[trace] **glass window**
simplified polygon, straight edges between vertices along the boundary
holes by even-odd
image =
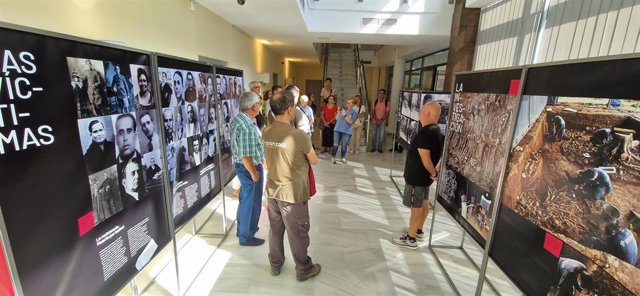
[[[435,53],[421,57],[405,62],[404,68],[405,72],[403,83],[403,89],[417,89],[438,90],[442,91],[444,88],[444,78],[448,56],[448,49],[440,52]],[[437,65],[441,65],[436,68],[434,67]]]
[[[422,89],[429,90],[433,90],[433,86],[434,70],[433,68],[431,68],[423,70],[422,75]]]
[[[411,72],[411,82],[409,86],[410,89],[419,89],[421,88],[421,84],[420,77],[421,70],[416,70]]]
[[[421,58],[419,59],[413,60],[412,63],[411,70],[414,70],[422,68],[422,60]]]
[[[435,87],[434,91],[443,91],[444,89],[444,85],[446,69],[446,65],[442,65],[437,67],[436,72]]]
[[[410,89],[410,87],[411,77],[410,72],[405,72],[404,78],[403,89]]]
[[[446,51],[440,52],[432,55],[426,56],[424,59],[424,67],[440,64],[445,64],[447,63],[448,55],[448,50]]]

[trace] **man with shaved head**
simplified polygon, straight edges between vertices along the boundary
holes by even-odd
[[[403,235],[399,238],[393,238],[393,243],[399,246],[411,249],[417,249],[417,240],[422,240],[424,234],[422,229],[429,211],[428,192],[430,186],[437,178],[439,162],[442,153],[444,142],[444,137],[437,123],[439,117],[441,112],[441,106],[436,102],[431,102],[424,105],[420,110],[419,117],[421,128],[411,141],[411,144],[407,154],[404,172],[405,184],[403,198],[403,204],[410,208],[410,222],[409,227],[405,227]]]

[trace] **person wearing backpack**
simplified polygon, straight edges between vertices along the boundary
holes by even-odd
[[[385,129],[389,114],[390,110],[389,107],[388,100],[385,100],[386,90],[384,89],[380,89],[377,96],[377,100],[373,102],[371,109],[372,129],[372,146],[370,152],[378,151],[379,153],[383,152]]]

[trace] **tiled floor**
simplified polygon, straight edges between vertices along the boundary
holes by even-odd
[[[410,250],[397,247],[390,242],[391,237],[399,236],[402,227],[408,223],[408,209],[402,206],[400,196],[390,177],[390,168],[394,168],[395,181],[401,182],[404,154],[397,154],[393,160],[391,153],[364,153],[347,156],[348,164],[330,164],[328,153],[321,156],[320,163],[314,167],[318,185],[318,194],[310,201],[311,231],[311,244],[309,254],[315,262],[322,264],[322,271],[317,277],[301,283],[296,281],[293,261],[287,251],[288,258],[279,277],[270,276],[267,257],[268,247],[239,247],[233,226],[226,239],[205,232],[222,232],[221,197],[210,205],[219,209],[207,220],[210,209],[196,219],[196,227],[202,227],[198,235],[193,235],[191,223],[186,225],[177,235],[181,294],[198,296],[207,295],[456,295],[434,257],[435,252],[454,282],[461,295],[473,295],[479,273],[459,249],[437,249],[433,252],[427,247],[427,240],[419,244],[419,250]],[[165,259],[146,269],[147,280],[136,280],[144,295],[163,295],[178,294],[175,279],[175,262]],[[469,255],[479,266],[483,252],[468,236],[464,238],[458,225],[438,206],[433,237],[434,244],[459,245],[462,239]],[[491,280],[502,295],[522,295],[494,266],[490,265]],[[264,207],[257,236],[267,239],[269,226]],[[226,204],[229,225],[234,218],[237,198],[227,197]],[[482,295],[496,295],[486,284]],[[425,226],[425,230],[430,230],[431,215]],[[171,257],[173,249],[169,247],[166,256]],[[431,195],[435,190],[435,183]]]

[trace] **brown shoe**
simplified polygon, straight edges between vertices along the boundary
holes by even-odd
[[[320,264],[314,264],[312,268],[308,273],[303,275],[299,274],[296,277],[298,281],[305,281],[308,279],[316,276],[320,273],[321,269],[321,268]]]
[[[278,276],[280,274],[281,270],[281,266],[271,266],[271,275],[274,276]]]

